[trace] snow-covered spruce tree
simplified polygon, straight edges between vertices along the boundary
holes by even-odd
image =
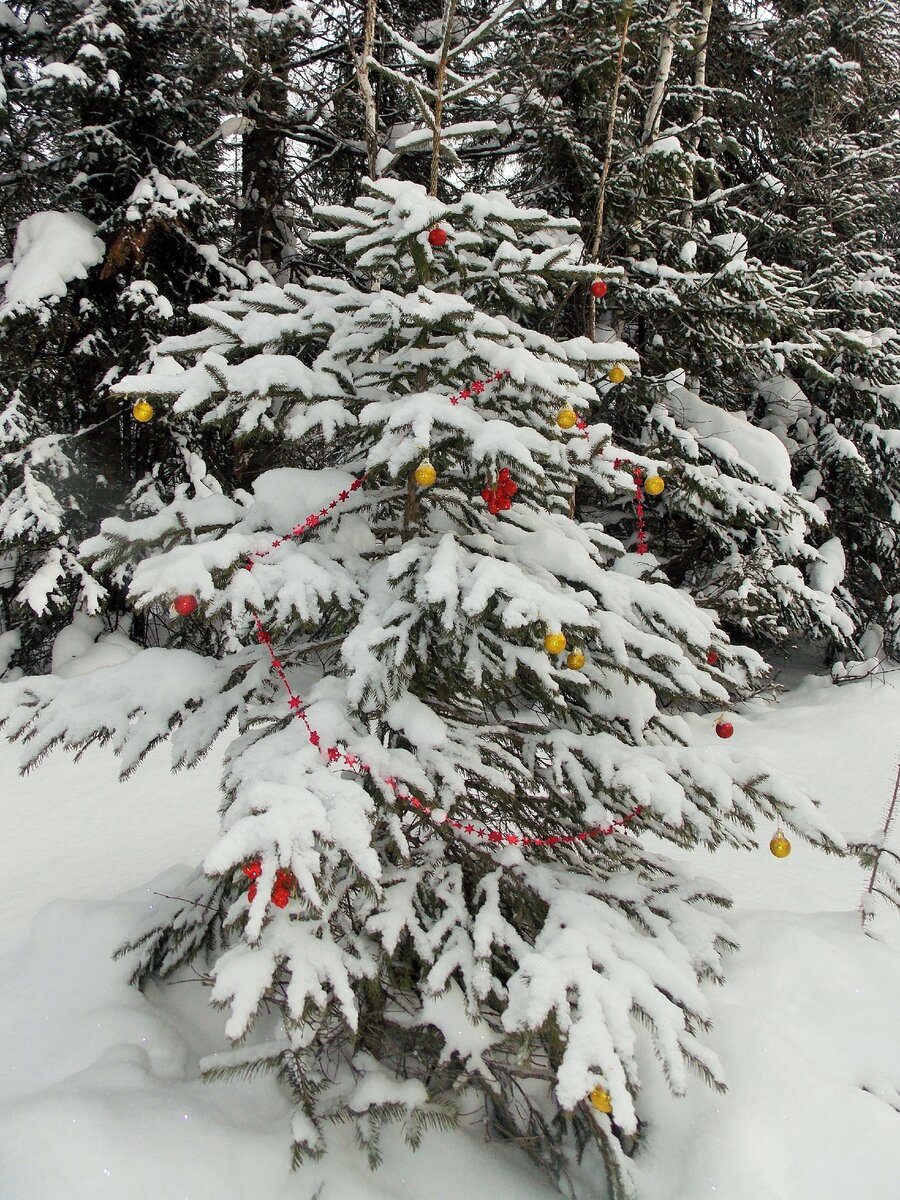
[[[12,119],[19,91],[29,85],[29,48],[36,28],[40,22],[40,14],[14,11],[25,6],[0,4],[0,175],[3,181],[2,221],[0,225],[0,261],[8,257],[11,248],[8,240],[19,219],[31,211],[29,194],[30,182],[21,165],[33,148],[26,145],[20,125]]]
[[[825,635],[841,643],[852,634],[852,622],[829,593],[816,585],[823,515],[793,487],[789,458],[775,437],[749,425],[759,382],[783,370],[787,359],[808,362],[817,346],[808,328],[801,274],[776,263],[763,264],[753,251],[754,224],[743,214],[742,199],[749,187],[728,128],[737,111],[747,120],[749,106],[731,87],[717,48],[726,14],[710,29],[711,5],[602,3],[571,10],[548,5],[521,14],[511,121],[520,138],[515,192],[577,215],[588,247],[625,271],[588,313],[583,291],[568,321],[589,319],[625,335],[641,354],[641,375],[619,389],[601,384],[598,411],[622,445],[667,462],[667,492],[648,512],[656,553],[670,580],[715,609],[732,633],[767,644],[789,637]],[[625,511],[612,527],[621,534],[629,515]],[[601,509],[605,522],[615,522],[615,510]],[[585,511],[594,512],[591,496],[584,496]],[[622,80],[617,79],[618,52],[622,53]]]
[[[803,274],[820,351],[814,362],[796,364],[761,388],[758,419],[782,437],[791,454],[801,493],[825,511],[831,536],[826,578],[847,611],[884,630],[885,653],[896,655],[900,648],[900,342],[897,315],[900,304],[900,203],[896,166],[900,130],[900,10],[895,2],[861,6],[792,4],[774,6],[775,19],[763,23],[757,82],[759,100],[775,115],[761,149],[778,189],[760,214],[770,231],[770,254],[792,262]]]
[[[138,429],[119,399],[109,399],[107,384],[120,374],[135,370],[161,335],[178,328],[186,304],[242,279],[218,259],[218,210],[205,189],[215,186],[222,50],[215,37],[217,9],[202,3],[167,4],[156,0],[92,0],[85,4],[49,3],[24,39],[27,55],[10,92],[9,137],[22,151],[16,165],[17,195],[25,195],[33,210],[18,223],[0,316],[3,351],[1,430],[5,454],[0,485],[0,541],[7,565],[1,580],[7,621],[24,622],[20,664],[33,671],[46,667],[50,636],[68,621],[74,606],[95,607],[97,594],[77,562],[75,547],[117,503],[131,511],[168,499],[200,443],[186,428],[174,432],[162,423]]]
[[[583,373],[635,355],[615,339],[551,339],[506,314],[591,277],[570,222],[516,207],[498,193],[442,202],[414,183],[370,182],[353,208],[323,210],[324,240],[382,283],[371,292],[325,276],[282,288],[269,283],[193,309],[204,328],[161,347],[185,369],[125,379],[116,389],[221,427],[238,440],[276,433],[304,465],[267,471],[235,494],[185,497],[142,520],[109,519],[84,551],[128,583],[136,607],[167,609],[177,592],[199,601],[192,619],[220,628],[228,650],[219,660],[182,649],[145,648],[127,662],[80,678],[19,680],[2,691],[8,733],[29,741],[33,760],[57,743],[110,742],[129,773],[153,744],[170,737],[177,764],[193,765],[232,719],[238,732],[226,752],[223,833],[200,869],[134,938],[134,980],[169,974],[191,959],[214,979],[212,1001],[231,1008],[225,1032],[237,1045],[205,1061],[209,1075],[274,1069],[295,1098],[294,1161],[326,1151],[329,1122],[351,1121],[374,1164],[383,1123],[401,1120],[413,1145],[426,1126],[454,1123],[479,1093],[493,1133],[518,1140],[573,1193],[630,1196],[628,1156],[640,1134],[639,1044],[648,1039],[674,1092],[682,1093],[691,1069],[720,1086],[719,1064],[700,1036],[708,1021],[702,979],[718,979],[730,933],[716,909],[724,901],[641,840],[646,831],[678,844],[753,846],[753,816],[776,817],[823,846],[830,842],[810,803],[792,789],[718,746],[694,747],[684,709],[721,707],[762,669],[753,652],[729,648],[715,620],[597,526],[569,517],[575,483],[630,487],[604,425],[562,431],[556,417],[570,405],[585,414],[595,394]],[[508,506],[490,502],[504,471],[519,486]],[[587,1151],[590,1184],[577,1166]]]

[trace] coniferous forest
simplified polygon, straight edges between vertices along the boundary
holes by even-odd
[[[494,1139],[519,1146],[566,1194],[615,1198],[639,1195],[633,1166],[651,1135],[640,1117],[644,1046],[678,1096],[691,1075],[724,1090],[702,985],[727,972],[727,899],[668,850],[803,841],[883,870],[883,894],[896,900],[900,874],[872,839],[842,839],[806,791],[735,750],[733,707],[773,691],[773,666],[801,652],[823,665],[900,658],[900,5],[796,0],[326,0],[53,0],[0,4],[0,718],[31,766],[48,754],[110,745],[126,777],[164,741],[178,770],[225,744],[219,839],[182,889],[118,947],[140,988],[190,968],[203,978],[232,1047],[208,1069],[214,1079],[273,1073],[294,1107],[283,1141],[295,1167],[328,1154],[333,1128],[352,1124],[361,1153],[377,1166],[383,1127],[400,1124],[409,1142],[475,1119]],[[453,1042],[453,1023],[483,1029],[480,1051]],[[719,737],[700,747],[690,718],[700,712]]]

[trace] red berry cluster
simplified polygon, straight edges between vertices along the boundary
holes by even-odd
[[[271,894],[271,902],[277,907],[282,909],[286,907],[289,901],[292,889],[296,883],[296,878],[291,870],[279,869],[276,873],[273,888]],[[247,893],[248,900],[252,902],[255,898],[257,893],[257,882],[262,873],[262,866],[260,860],[253,860],[242,867],[243,874],[252,882]]]
[[[482,492],[482,496],[488,507],[489,512],[494,516],[499,511],[504,511],[510,509],[512,499],[518,490],[518,485],[511,479],[510,472],[506,467],[499,471],[495,488],[486,485]]]

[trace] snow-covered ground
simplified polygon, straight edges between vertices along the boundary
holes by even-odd
[[[198,1059],[222,1047],[222,1016],[207,1007],[204,988],[193,980],[138,993],[127,986],[127,966],[109,955],[157,893],[174,890],[184,872],[170,865],[197,861],[215,837],[218,764],[213,756],[194,773],[170,777],[160,751],[127,784],[117,784],[113,760],[98,749],[77,765],[59,754],[25,780],[15,774],[21,750],[0,743],[0,818],[4,831],[6,881],[0,917],[0,1192],[3,1200],[208,1200],[229,1194],[312,1200],[461,1200],[490,1195],[493,1200],[550,1200],[554,1190],[513,1151],[465,1133],[428,1135],[418,1156],[389,1138],[383,1168],[372,1176],[347,1133],[326,1160],[291,1176],[286,1155],[287,1103],[270,1080],[208,1085],[199,1081]],[[694,853],[696,873],[724,882],[735,897],[733,924],[742,948],[730,959],[727,985],[711,993],[715,1024],[710,1039],[725,1067],[731,1090],[721,1097],[696,1080],[685,1099],[671,1098],[648,1057],[640,1105],[646,1135],[636,1163],[642,1200],[900,1200],[900,917],[881,912],[874,927],[880,941],[863,936],[856,910],[866,879],[860,867],[798,845],[783,862],[767,854],[768,828],[758,854]],[[896,775],[900,738],[899,673],[835,688],[827,678],[806,678],[773,705],[757,700],[737,713],[733,746],[800,780],[820,799],[831,822],[846,834],[870,833],[881,825]],[[712,722],[698,719],[699,735],[713,744]]]

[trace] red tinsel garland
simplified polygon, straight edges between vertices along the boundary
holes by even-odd
[[[436,824],[447,824],[458,832],[492,844],[531,846],[547,846],[583,842],[595,837],[612,835],[617,828],[625,828],[642,812],[642,806],[638,805],[631,812],[607,825],[582,830],[577,833],[539,838],[524,837],[497,829],[491,829],[478,822],[456,820],[438,808],[433,808],[406,791],[396,778],[388,777],[382,781],[396,797],[431,819]],[[258,642],[267,648],[271,669],[287,691],[289,707],[306,728],[310,743],[332,764],[339,764],[361,773],[373,774],[372,767],[355,755],[349,754],[337,746],[325,746],[318,731],[313,728],[304,710],[302,699],[294,692],[281,661],[274,650],[272,637],[260,617],[254,617]],[[316,513],[309,514],[304,521],[273,540],[268,548],[254,552],[245,562],[245,569],[252,570],[256,560],[263,558],[286,542],[300,538],[316,527],[360,488],[368,477],[366,472]],[[486,383],[499,381],[510,375],[509,370],[495,372],[490,379],[474,381],[449,398],[451,405],[483,392]],[[638,494],[638,553],[646,553],[645,529],[643,523],[642,476],[639,468],[632,468]],[[578,427],[586,432],[586,422],[579,420]],[[614,466],[628,465],[617,459]]]

